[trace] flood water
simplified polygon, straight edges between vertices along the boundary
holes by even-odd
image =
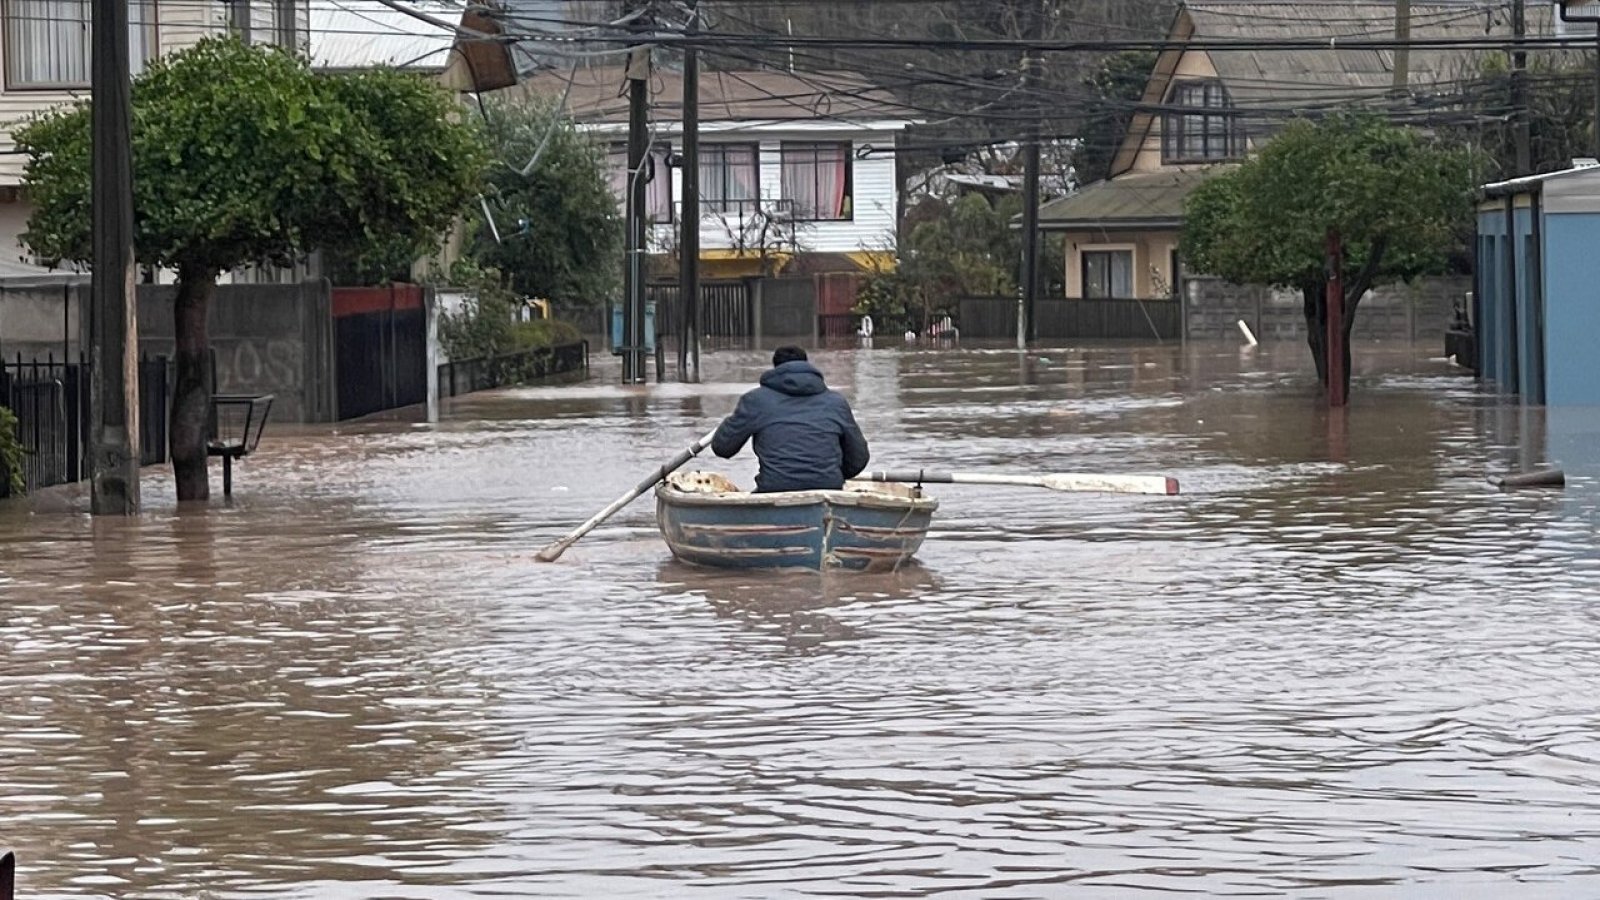
[[[880,349],[816,354],[831,382],[851,395],[880,468],[1157,473],[1179,477],[1183,496],[1131,498],[950,485],[918,565],[886,576],[718,575],[676,565],[655,533],[653,504],[640,500],[551,566],[531,557],[716,423],[762,368],[757,353],[708,355],[708,384],[621,388],[605,366],[586,384],[511,390],[456,400],[439,425],[398,422],[270,430],[259,454],[237,468],[234,503],[178,514],[167,474],[151,472],[140,519],[92,521],[59,496],[0,508],[0,847],[18,851],[21,897],[278,898],[1084,896],[1561,897],[1600,896],[1600,417],[1554,422],[1505,408],[1423,347],[1363,351],[1349,412],[1331,416],[1317,404],[1303,349],[1165,345],[1033,351]],[[1568,468],[1567,490],[1498,493],[1486,477],[1549,460]],[[750,482],[749,456],[705,465]]]

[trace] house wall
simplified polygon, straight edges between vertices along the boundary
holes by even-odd
[[[1156,115],[1136,154],[1130,172],[1149,172],[1175,168],[1202,168],[1205,166],[1169,166],[1162,162],[1162,138],[1163,116]],[[1218,74],[1209,54],[1204,51],[1185,51],[1180,58],[1172,80],[1217,78]]]
[[[1083,297],[1083,277],[1082,254],[1085,250],[1110,250],[1129,249],[1133,251],[1133,285],[1137,299],[1170,299],[1174,278],[1170,257],[1178,242],[1178,234],[1174,232],[1130,232],[1102,231],[1098,232],[1067,232],[1061,237],[1065,242],[1065,296],[1075,298]]]
[[[802,251],[836,253],[891,249],[895,247],[898,183],[894,156],[874,155],[853,160],[853,217],[847,221],[804,222],[798,226],[798,242]],[[784,141],[814,142],[847,139],[811,132],[763,136],[760,142],[759,165],[761,199],[784,200],[782,189],[781,146]],[[736,233],[740,223],[733,217],[706,211],[702,217],[701,250],[734,249],[730,229]],[[651,235],[653,248],[660,250],[676,245],[676,223],[656,225]],[[852,156],[869,144],[876,148],[893,147],[894,134],[880,133],[852,139]],[[682,201],[682,169],[675,167],[671,171],[673,204]],[[747,143],[720,136],[717,140],[703,139],[703,143]],[[674,151],[681,151],[681,139],[674,139]]]
[[[1549,406],[1600,406],[1600,299],[1594,288],[1600,281],[1600,255],[1594,252],[1600,236],[1600,212],[1551,214],[1544,219],[1545,268],[1545,323],[1546,401]]]

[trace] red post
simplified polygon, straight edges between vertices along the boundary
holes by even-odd
[[[1325,344],[1327,380],[1327,395],[1329,406],[1334,408],[1345,406],[1347,402],[1345,378],[1345,358],[1344,301],[1342,281],[1342,242],[1337,231],[1330,231],[1327,236],[1327,261],[1328,273],[1326,297],[1326,329]]]

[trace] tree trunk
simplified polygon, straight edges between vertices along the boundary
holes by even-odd
[[[209,487],[207,447],[210,405],[210,388],[207,377],[209,308],[216,289],[216,275],[180,268],[175,308],[176,377],[171,415],[170,438],[177,497],[180,502],[209,500]]]
[[[1308,344],[1313,357],[1320,385],[1326,387],[1328,379],[1328,368],[1326,330],[1326,288],[1322,283],[1308,284],[1302,285]]]

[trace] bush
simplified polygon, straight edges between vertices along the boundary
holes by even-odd
[[[577,343],[583,340],[582,334],[576,326],[568,322],[556,319],[536,319],[531,321],[515,323],[512,330],[514,351],[547,348],[567,344]]]
[[[19,495],[25,492],[22,469],[23,459],[23,450],[17,435],[17,420],[12,411],[0,405],[0,475],[4,476],[11,495]]]

